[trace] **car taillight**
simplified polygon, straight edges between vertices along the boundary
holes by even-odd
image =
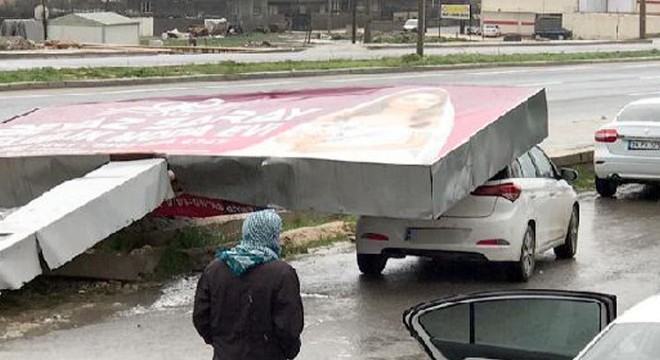
[[[507,241],[503,239],[485,239],[487,240],[482,240],[477,242],[477,245],[482,246],[506,246],[511,244]]]
[[[511,183],[502,183],[504,184],[492,185],[485,185],[478,188],[472,192],[472,195],[477,196],[497,196],[502,197],[514,202],[518,199],[521,193],[520,187],[515,184]]]
[[[595,132],[595,141],[597,142],[610,143],[614,143],[618,138],[618,134],[616,130],[614,129],[601,129]]]
[[[370,240],[381,241],[388,241],[389,239],[387,235],[376,233],[366,233],[362,235],[362,238]]]

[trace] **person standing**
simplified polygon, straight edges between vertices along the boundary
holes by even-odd
[[[237,360],[241,359],[258,360],[284,360],[293,359],[298,355],[301,345],[300,337],[304,323],[304,317],[298,276],[294,268],[279,259],[281,250],[279,242],[279,237],[282,227],[282,220],[274,210],[266,210],[249,214],[243,223],[241,244],[229,250],[219,252],[214,260],[207,266],[198,283],[194,302],[193,323],[197,331],[207,344],[212,345],[214,349],[214,360]]]

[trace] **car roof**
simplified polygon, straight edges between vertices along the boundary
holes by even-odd
[[[660,323],[660,294],[651,297],[637,304],[628,310],[622,315],[615,320],[615,323]]]

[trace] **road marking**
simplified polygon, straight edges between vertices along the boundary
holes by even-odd
[[[643,64],[639,64],[629,65],[621,66],[624,68],[641,68],[652,67],[656,67],[660,66],[660,63],[647,63]]]
[[[515,73],[526,72],[529,70],[527,69],[523,70],[508,70],[500,71],[480,72],[475,72],[469,73],[466,75],[479,76],[497,75],[502,74],[508,74]]]
[[[274,82],[252,83],[240,84],[227,82],[220,85],[211,85],[201,87],[207,89],[228,89],[240,87],[249,87],[272,86],[278,86],[292,84],[297,83],[293,81],[280,81],[278,82]]]
[[[371,76],[358,77],[338,79],[334,79],[324,80],[324,82],[329,83],[345,83],[350,82],[373,81],[385,80],[408,79],[418,78],[441,77],[447,76],[450,74],[427,73],[422,74],[395,75]]]
[[[660,76],[641,76],[643,77],[639,77],[639,79],[648,80],[653,80],[660,79]]]
[[[135,89],[118,90],[104,91],[94,92],[83,94],[81,95],[103,95],[122,94],[126,94],[148,92],[154,92],[171,91],[188,90],[193,88],[187,87],[171,87],[169,88],[157,88]],[[66,95],[81,96],[80,92],[74,94],[68,94]]]
[[[627,96],[637,97],[640,96],[656,95],[660,95],[660,90],[656,91],[648,92],[636,93],[627,94]]]
[[[521,87],[545,87],[555,85],[559,85],[564,83],[560,81],[556,81],[554,82],[535,83],[521,84],[516,85],[514,86]]]

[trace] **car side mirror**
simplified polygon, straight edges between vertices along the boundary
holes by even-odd
[[[577,180],[579,176],[579,174],[576,170],[564,168],[563,167],[560,171],[561,180],[562,179],[566,180],[569,184]]]

